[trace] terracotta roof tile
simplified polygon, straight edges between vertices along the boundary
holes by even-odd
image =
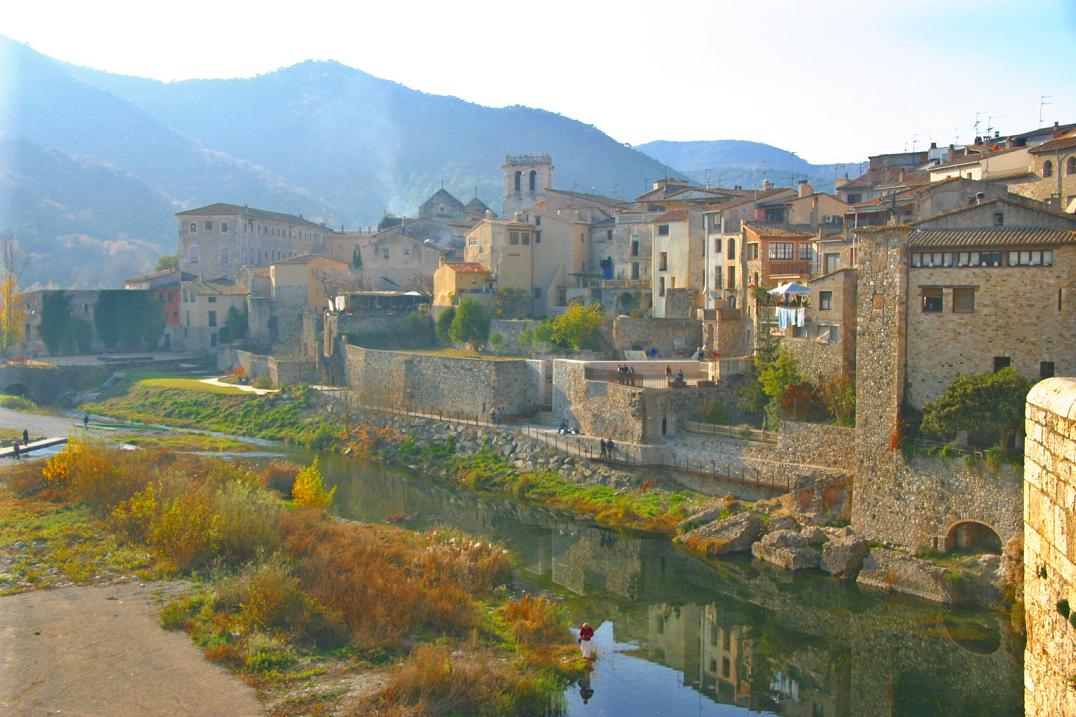
[[[1038,227],[990,227],[988,228],[956,229],[912,229],[908,235],[908,246],[912,248],[939,247],[955,247],[1033,245],[1052,245],[1076,243],[1076,231]]]

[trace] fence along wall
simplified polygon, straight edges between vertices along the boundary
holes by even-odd
[[[484,360],[367,349],[349,344],[346,348],[346,382],[360,402],[378,406],[407,407],[418,411],[463,417],[488,417],[495,408],[503,415],[525,415],[541,404],[544,386],[541,360]]]
[[[1039,383],[1030,391],[1027,402],[1024,477],[1024,592],[1027,639],[1024,658],[1025,714],[1040,717],[1058,717],[1076,715],[1076,689],[1069,683],[1076,675],[1076,623],[1063,614],[1062,600],[1070,611],[1076,606],[1076,443],[1076,378],[1053,378]]]

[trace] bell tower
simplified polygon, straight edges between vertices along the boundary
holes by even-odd
[[[515,211],[527,211],[545,199],[545,190],[552,188],[553,172],[553,165],[550,155],[506,155],[505,162],[502,166],[504,181],[503,217],[511,217]]]

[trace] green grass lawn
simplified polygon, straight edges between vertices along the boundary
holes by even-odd
[[[252,392],[244,391],[236,387],[215,385],[204,383],[197,379],[183,378],[149,378],[138,381],[138,385],[151,386],[161,388],[171,388],[209,393],[232,395],[253,395]]]

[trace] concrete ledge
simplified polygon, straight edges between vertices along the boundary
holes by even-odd
[[[1071,420],[1076,420],[1076,378],[1066,377],[1055,377],[1041,381],[1034,386],[1028,394],[1027,401],[1028,406],[1034,406]]]

